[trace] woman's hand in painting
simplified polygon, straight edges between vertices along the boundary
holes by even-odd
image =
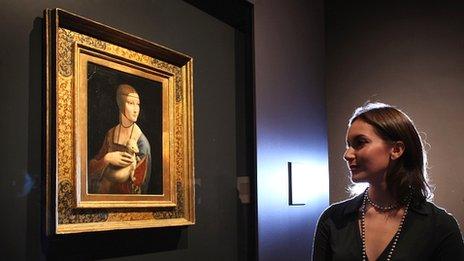
[[[113,151],[115,152],[110,152],[105,155],[104,158],[105,162],[106,162],[115,166],[124,167],[128,166],[133,163],[133,158],[130,153],[118,151]]]

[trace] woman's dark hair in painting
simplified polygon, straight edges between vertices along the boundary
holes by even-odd
[[[413,201],[420,202],[433,197],[432,189],[427,180],[427,157],[424,148],[424,143],[421,138],[411,119],[404,113],[400,110],[390,105],[377,102],[368,102],[355,110],[349,121],[349,127],[355,120],[361,120],[373,126],[377,134],[386,142],[396,142],[401,141],[404,145],[404,150],[403,154],[396,163],[390,166],[386,176],[387,190],[398,200],[405,200],[411,192]]]

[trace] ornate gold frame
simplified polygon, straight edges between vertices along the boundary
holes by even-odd
[[[122,229],[187,225],[195,224],[194,198],[193,149],[193,99],[192,58],[177,52],[106,26],[59,9],[45,10],[46,82],[46,171],[47,175],[46,184],[47,232],[59,234]],[[135,194],[88,194],[87,189],[87,168],[88,164],[87,145],[87,62],[93,63],[136,76],[160,82],[162,86],[162,143],[162,155],[163,193],[159,195]]]

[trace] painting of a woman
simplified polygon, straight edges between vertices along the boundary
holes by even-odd
[[[117,89],[116,94],[116,100],[119,111],[119,123],[106,132],[103,144],[98,153],[90,160],[88,169],[89,177],[89,191],[100,194],[143,194],[147,193],[151,171],[151,153],[149,141],[140,128],[136,123],[140,112],[140,98],[138,93],[135,88],[128,84],[120,84]]]

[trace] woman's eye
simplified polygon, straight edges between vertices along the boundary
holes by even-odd
[[[361,148],[368,142],[365,140],[357,140],[359,141],[355,141],[353,145],[353,148]]]

